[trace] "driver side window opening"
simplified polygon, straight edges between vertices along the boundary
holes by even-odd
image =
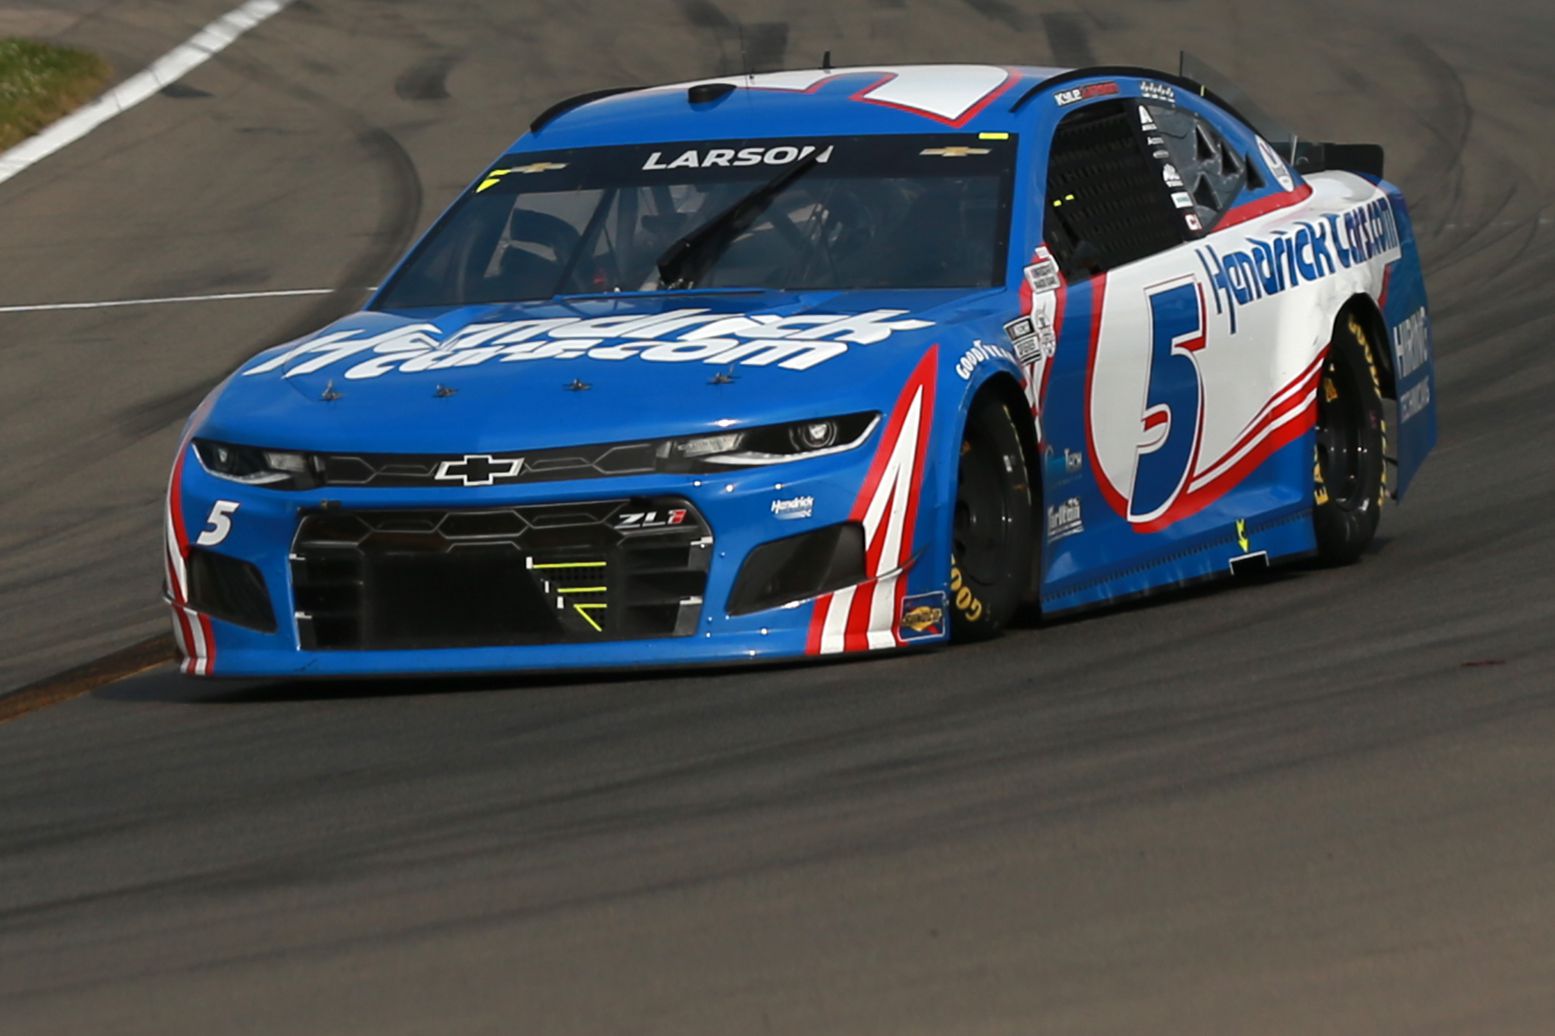
[[[1185,240],[1185,221],[1179,210],[1194,204],[1186,196],[1173,200],[1178,191],[1169,190],[1161,164],[1152,157],[1145,135],[1155,127],[1146,109],[1130,99],[1093,103],[1066,116],[1057,126],[1049,154],[1044,226],[1045,240],[1069,280],[1083,279],[1174,247]]]

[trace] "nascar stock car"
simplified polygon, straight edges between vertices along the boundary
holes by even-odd
[[[1431,336],[1420,264],[1402,194],[1381,178],[1381,149],[1273,140],[1192,79],[1144,70],[953,65],[792,71],[586,95],[555,106],[457,198],[357,314],[244,362],[189,419],[172,471],[166,509],[167,594],[187,674],[331,675],[598,667],[826,655],[989,637],[1024,609],[1056,614],[1292,558],[1353,561],[1374,533],[1385,498],[1401,496],[1435,440]]]

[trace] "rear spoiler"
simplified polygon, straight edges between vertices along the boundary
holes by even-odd
[[[1336,170],[1346,171],[1379,179],[1383,178],[1384,162],[1384,149],[1378,144],[1347,144],[1301,141],[1294,143],[1294,156],[1291,165],[1302,173]]]
[[[1184,51],[1180,53],[1179,78],[1197,85],[1202,94],[1218,100],[1226,107],[1235,104],[1233,111],[1257,130],[1299,173],[1339,170],[1382,179],[1384,166],[1384,149],[1378,144],[1347,144],[1301,140],[1298,135],[1270,116],[1224,76],[1200,59]]]

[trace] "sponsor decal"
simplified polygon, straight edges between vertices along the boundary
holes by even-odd
[[[1409,377],[1430,359],[1430,327],[1426,309],[1421,307],[1407,317],[1398,325],[1392,328],[1391,334],[1395,358],[1395,368],[1399,381]]]
[[[1034,293],[1053,291],[1059,287],[1061,282],[1056,261],[1044,245],[1035,250],[1032,263],[1025,267],[1025,278]]]
[[[1044,483],[1050,487],[1067,483],[1080,474],[1083,469],[1084,458],[1082,453],[1065,448],[1057,451],[1049,445],[1044,445]]]
[[[906,310],[875,310],[858,314],[741,315],[715,314],[702,309],[677,309],[654,315],[538,319],[472,324],[450,335],[431,323],[409,324],[376,334],[360,329],[330,331],[301,342],[242,371],[246,378],[287,368],[282,377],[289,378],[351,363],[342,373],[346,380],[372,379],[391,373],[417,373],[500,363],[587,357],[594,360],[770,366],[802,372],[847,352],[850,346],[881,343],[897,332],[931,327],[928,321],[902,318]]]
[[[1138,111],[1141,128],[1148,133],[1153,133],[1158,131],[1158,125],[1154,122],[1153,117],[1148,108],[1143,105],[1138,105]]]
[[[436,480],[461,483],[466,486],[490,486],[499,478],[512,478],[518,475],[522,467],[523,457],[496,458],[488,455],[467,455],[459,460],[447,460],[440,463],[433,476]]]
[[[1119,94],[1119,87],[1116,82],[1108,81],[1069,89],[1057,92],[1054,96],[1056,104],[1061,107],[1098,97],[1114,95]]]
[[[1429,379],[1424,379],[1417,385],[1405,391],[1400,397],[1398,403],[1399,420],[1401,424],[1407,422],[1424,410],[1431,403],[1431,383]]]
[[[1237,329],[1237,308],[1279,295],[1294,286],[1321,280],[1340,270],[1378,259],[1389,263],[1401,254],[1400,238],[1391,204],[1384,197],[1342,213],[1325,213],[1321,220],[1299,221],[1293,229],[1278,229],[1266,238],[1252,238],[1243,247],[1222,253],[1207,244],[1195,250],[1212,286],[1216,315],[1226,315],[1233,335]]]
[[[704,149],[691,148],[681,151],[675,158],[665,161],[665,152],[653,151],[641,168],[645,170],[660,170],[685,168],[748,167],[763,165],[774,166],[791,165],[817,154],[817,145],[781,145],[773,147],[720,148]],[[829,145],[816,156],[817,165],[829,162],[834,150],[834,145]]]
[[[1005,332],[1010,338],[1026,376],[1025,391],[1036,426],[1039,442],[1042,436],[1040,414],[1049,369],[1048,362],[1056,355],[1058,325],[1061,319],[1062,305],[1058,290],[1064,282],[1057,263],[1046,245],[1039,245],[1034,249],[1031,261],[1025,269],[1022,300],[1027,309],[1026,316],[1005,324]]]
[[[1260,154],[1273,175],[1284,191],[1288,192],[1294,190],[1295,185],[1294,179],[1284,161],[1270,144],[1259,135],[1256,142]]]
[[[1002,345],[984,343],[981,339],[975,339],[973,344],[959,359],[955,368],[957,374],[963,380],[969,380],[976,367],[985,361],[1003,359],[1016,363],[1016,358],[1009,348]]]
[[[1168,162],[1163,165],[1163,179],[1167,186],[1175,190],[1183,188],[1184,184],[1179,172],[1173,164]]]
[[[1047,538],[1050,543],[1084,532],[1081,504],[1078,498],[1072,497],[1060,503],[1047,508]]]
[[[1028,363],[1050,358],[1056,353],[1056,333],[1047,314],[1040,309],[1034,311],[1031,316],[1018,318],[1007,323],[1004,328],[1020,363]]]
[[[779,520],[807,519],[812,517],[814,506],[814,497],[806,495],[782,500],[773,500],[771,504],[771,514]]]
[[[1176,106],[1177,101],[1175,90],[1170,85],[1147,80],[1140,83],[1140,96],[1147,100],[1156,101]]]
[[[1202,224],[1196,213],[1191,211],[1184,213],[1184,221],[1189,230],[1195,233],[1202,233]]]
[[[950,586],[956,609],[968,621],[975,622],[981,619],[985,611],[985,605],[966,582],[958,565],[952,557]]]
[[[614,526],[615,530],[630,530],[673,527],[684,523],[687,513],[686,509],[671,509],[666,511],[634,512],[625,512],[618,516]]]
[[[908,641],[942,636],[945,631],[946,594],[940,591],[905,597],[903,601],[898,635],[901,640]]]
[[[1171,197],[1173,203],[1177,208],[1190,210],[1194,208],[1195,204],[1191,196],[1185,192],[1180,191],[1172,194]]]

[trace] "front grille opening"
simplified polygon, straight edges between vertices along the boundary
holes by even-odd
[[[713,537],[701,518],[684,500],[655,498],[453,511],[322,511],[304,513],[293,548],[292,570],[297,627],[302,647],[313,650],[411,649],[592,642],[689,635],[694,632],[705,589]],[[673,510],[685,515],[673,528],[636,528],[644,513],[667,514]]]

